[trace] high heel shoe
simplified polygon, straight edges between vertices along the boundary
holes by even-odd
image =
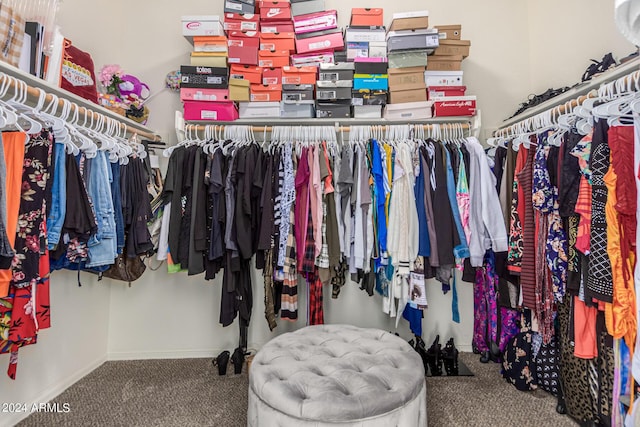
[[[233,356],[232,354],[231,359],[231,361],[234,366],[234,373],[237,374],[241,374],[245,358],[245,354],[240,347],[239,347],[234,350]]]
[[[416,339],[416,343],[414,348],[421,358],[423,363],[425,373],[425,377],[426,376],[429,369],[429,365],[427,352],[424,341],[423,341],[421,337],[417,336],[414,338]]]
[[[426,352],[426,355],[430,371],[432,376],[442,376],[442,368],[441,345],[439,342],[439,335],[437,335],[435,340]]]
[[[454,338],[450,338],[442,351],[442,354],[444,366],[447,376],[458,376],[458,356],[459,352],[454,344]]]
[[[213,365],[218,367],[218,372],[220,376],[226,375],[227,367],[230,357],[230,352],[226,350],[222,352],[215,358],[212,360]]]

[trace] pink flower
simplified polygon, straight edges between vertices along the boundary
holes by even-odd
[[[103,66],[100,72],[100,76],[99,78],[101,82],[105,87],[109,86],[114,75],[120,75],[124,72],[119,65],[115,64],[112,64]]]
[[[29,250],[33,252],[39,252],[40,248],[40,245],[39,238],[40,237],[31,235],[26,237],[26,245]]]

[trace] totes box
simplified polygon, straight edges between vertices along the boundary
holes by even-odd
[[[228,81],[227,68],[208,67],[200,66],[181,66],[181,79],[180,88],[197,88],[220,89],[228,89]]]
[[[472,116],[476,114],[476,96],[459,96],[457,97],[435,97],[430,100],[435,104],[433,108],[435,117],[458,116]]]

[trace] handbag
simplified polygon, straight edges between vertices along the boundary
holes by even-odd
[[[94,64],[90,54],[81,50],[74,46],[70,40],[64,39],[62,62],[60,72],[60,87],[83,98],[95,103],[98,103],[98,97],[95,74]]]
[[[127,257],[126,248],[117,257],[114,264],[99,276],[121,281],[128,282],[130,287],[132,282],[140,278],[146,269],[146,266],[143,261],[139,256]]]
[[[528,330],[524,330],[512,338],[506,346],[503,362],[503,377],[521,391],[532,391],[537,389],[536,378],[535,372],[536,372],[535,364],[532,355],[532,332]]]

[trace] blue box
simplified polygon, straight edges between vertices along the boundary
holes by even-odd
[[[364,89],[375,90],[388,90],[388,74],[354,74],[354,84],[353,89],[356,90]]]

